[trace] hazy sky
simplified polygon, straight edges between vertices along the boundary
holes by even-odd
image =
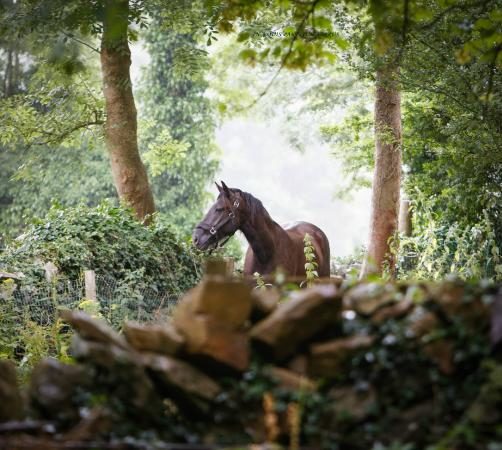
[[[366,189],[354,194],[350,202],[334,199],[334,192],[342,176],[339,162],[329,154],[329,148],[319,142],[315,142],[303,153],[293,150],[281,132],[280,121],[269,120],[265,123],[247,118],[231,120],[225,123],[217,130],[216,137],[217,142],[222,151],[221,166],[215,180],[223,180],[231,187],[239,188],[252,194],[261,200],[273,219],[280,223],[285,223],[300,220],[312,222],[324,230],[330,242],[332,257],[350,254],[356,246],[366,243],[370,208],[370,192]],[[138,44],[132,46],[132,72],[133,84],[137,85],[141,67],[148,63],[148,53]],[[209,186],[211,190],[216,194],[215,186]]]
[[[330,242],[332,257],[351,253],[355,246],[366,243],[368,228],[370,198],[368,189],[354,195],[351,201],[334,200],[333,191],[341,176],[339,162],[330,155],[327,147],[320,144],[309,147],[303,154],[291,148],[273,122],[267,124],[245,120],[233,120],[224,124],[217,132],[216,136],[218,145],[224,150],[218,178],[223,180],[231,187],[236,187],[251,193],[261,200],[273,219],[280,224],[298,220],[312,222],[325,231]]]

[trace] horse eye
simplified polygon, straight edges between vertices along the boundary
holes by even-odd
[[[216,208],[215,211],[217,212],[221,212],[225,209],[223,208],[219,207],[221,208]]]

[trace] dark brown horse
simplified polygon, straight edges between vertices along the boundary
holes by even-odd
[[[282,227],[273,221],[261,202],[250,194],[237,189],[230,189],[223,182],[220,187],[216,182],[219,192],[219,196],[204,218],[197,226],[193,234],[193,243],[201,250],[214,249],[238,230],[242,231],[250,246],[246,254],[244,266],[244,275],[249,276],[257,272],[263,275],[270,274],[280,267],[290,276],[305,276],[304,238],[306,233],[311,235],[318,266],[318,273],[320,277],[326,277],[330,275],[330,253],[328,240],[324,232],[314,225],[306,222],[298,222]]]

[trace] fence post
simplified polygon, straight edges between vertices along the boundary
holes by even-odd
[[[398,226],[399,230],[403,235],[408,237],[412,235],[412,211],[410,208],[410,202],[408,198],[403,198],[400,203],[399,224]]]
[[[227,277],[232,277],[234,269],[234,262],[233,258],[208,258],[205,262],[205,275],[213,276],[216,275]]]
[[[226,276],[228,277],[232,277],[234,273],[235,267],[235,262],[233,258],[231,257],[225,257],[226,267]]]
[[[97,299],[96,290],[96,276],[94,271],[92,270],[86,270],[85,272],[84,270],[85,292],[85,297],[86,299],[95,300]]]
[[[58,268],[55,264],[51,262],[47,262],[44,266],[45,276],[48,283],[50,283],[57,277],[58,273]]]

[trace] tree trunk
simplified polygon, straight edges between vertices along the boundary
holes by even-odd
[[[401,127],[400,94],[398,83],[399,68],[393,64],[388,62],[377,69],[376,78],[375,123],[375,165],[372,192],[372,210],[370,222],[369,244],[361,275],[363,277],[371,273],[380,274],[386,265],[392,274],[395,267],[395,259],[390,251],[389,239],[394,236],[398,226],[399,202],[401,171]]]
[[[148,216],[155,212],[155,206],[145,167],[142,162],[139,153],[137,139],[137,114],[132,89],[130,74],[131,55],[128,43],[128,15],[129,9],[128,0],[105,0],[105,13],[101,46],[101,65],[103,80],[103,89],[105,100],[106,121],[105,128],[105,140],[110,159],[114,182],[120,199],[133,208],[137,217],[141,220],[150,221]]]

